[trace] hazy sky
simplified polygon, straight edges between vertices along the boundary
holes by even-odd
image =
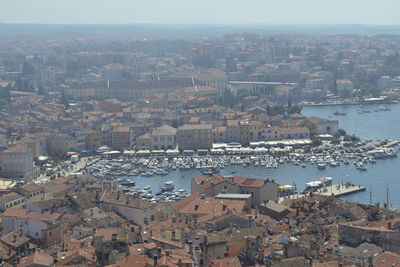
[[[180,24],[232,24],[255,23],[290,24],[377,24],[381,25],[400,24],[400,0],[254,0],[111,0],[0,0],[0,23],[39,23],[86,24],[157,23]]]

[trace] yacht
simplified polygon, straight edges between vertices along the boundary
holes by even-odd
[[[168,181],[166,182],[161,186],[160,187],[161,192],[166,192],[173,191],[174,189],[173,181]]]

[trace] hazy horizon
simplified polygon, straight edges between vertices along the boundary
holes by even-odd
[[[290,0],[283,0],[278,3],[265,0],[232,1],[225,0],[211,1],[213,0],[193,1],[171,0],[162,1],[156,0],[141,1],[117,0],[72,0],[68,1],[62,0],[3,0],[0,4],[0,23],[13,24],[45,24],[100,25],[104,24],[115,25],[130,25],[134,24],[145,25],[158,25],[162,24],[173,25],[279,25],[289,26],[300,25],[306,26],[311,25],[321,26],[328,25],[354,25],[387,26],[400,25],[400,18],[397,13],[400,8],[400,1],[390,0],[385,1],[369,0],[341,0],[331,1],[309,0],[302,1]]]

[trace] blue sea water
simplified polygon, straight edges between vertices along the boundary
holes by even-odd
[[[389,188],[389,206],[393,207],[400,208],[400,155],[394,159],[377,160],[376,164],[367,163],[367,171],[360,171],[352,164],[335,167],[328,167],[324,170],[320,170],[314,165],[309,165],[304,168],[290,164],[285,164],[281,165],[276,169],[268,169],[264,167],[245,167],[238,165],[226,167],[220,171],[220,174],[232,174],[250,177],[275,179],[276,182],[283,185],[288,184],[292,185],[295,183],[298,189],[303,190],[306,183],[327,176],[333,177],[333,183],[349,182],[366,187],[366,191],[342,197],[342,199],[366,204],[370,203],[370,193],[372,189],[372,203],[382,203],[386,202],[387,194],[387,188]],[[391,138],[394,139],[400,139],[400,105],[389,105],[391,111],[373,111],[379,109],[379,105],[373,105],[360,107],[371,112],[358,114],[359,106],[330,106],[304,107],[302,113],[307,116],[318,116],[330,119],[335,119],[339,120],[339,127],[346,130],[347,133],[356,135],[365,138],[380,140]],[[191,180],[195,175],[201,175],[200,171],[192,169],[190,170],[176,170],[165,176],[139,177],[135,177],[136,185],[141,188],[147,185],[151,186],[153,193],[159,191],[159,186],[166,181],[173,180],[176,188],[183,188],[190,194]],[[334,111],[346,112],[346,116],[333,116]]]

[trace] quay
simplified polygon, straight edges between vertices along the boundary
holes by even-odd
[[[321,188],[314,192],[313,193],[314,195],[329,196],[333,196],[338,197],[364,191],[366,190],[366,188],[359,185],[351,185],[343,183],[344,184],[337,184]],[[283,202],[286,199],[298,199],[306,197],[309,194],[294,194],[284,197],[280,197],[279,199],[279,203]]]
[[[341,184],[339,184],[335,185],[327,186],[324,188],[320,188],[313,194],[325,196],[329,196],[334,195],[332,196],[338,197],[364,191],[366,190],[366,188],[361,186],[351,185]]]

